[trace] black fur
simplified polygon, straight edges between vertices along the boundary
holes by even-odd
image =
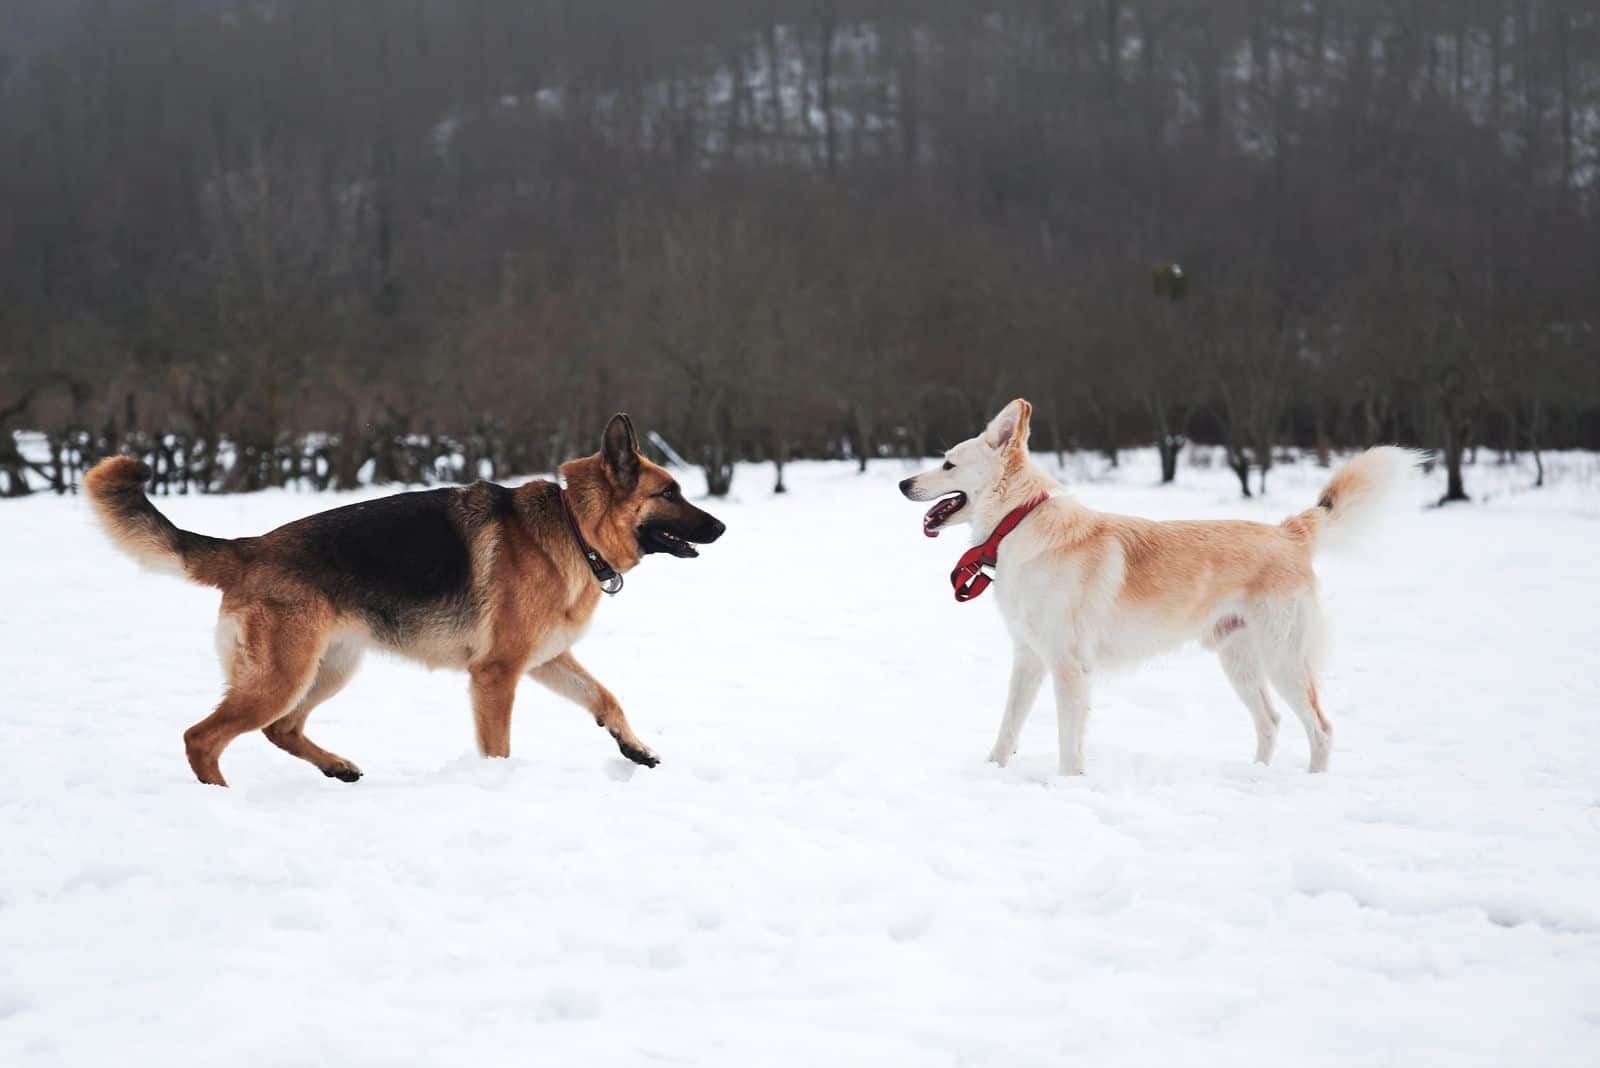
[[[637,764],[652,768],[658,766],[660,762],[659,758],[643,750],[630,745],[624,742],[617,731],[608,731],[617,743],[620,752],[627,759]]]
[[[618,413],[609,422],[602,437],[602,451],[606,463],[619,487],[628,492],[636,485],[640,470],[637,438],[630,419],[626,414]]]
[[[328,596],[338,608],[362,614],[380,641],[401,645],[411,633],[443,615],[467,625],[472,617],[471,525],[511,506],[511,492],[503,487],[480,482],[472,487],[404,493],[329,510],[289,524],[278,532],[294,545],[293,560],[295,574]]]

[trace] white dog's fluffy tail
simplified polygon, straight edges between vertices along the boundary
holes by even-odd
[[[1325,486],[1315,507],[1285,521],[1283,525],[1291,534],[1309,539],[1315,552],[1325,549],[1336,551],[1357,546],[1396,502],[1400,490],[1410,473],[1423,459],[1420,453],[1393,446],[1382,446],[1367,450],[1341,466]]]

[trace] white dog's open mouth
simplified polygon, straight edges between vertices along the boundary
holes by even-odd
[[[967,504],[967,496],[960,491],[940,499],[926,512],[923,522],[924,535],[931,538],[937,537],[940,529],[951,517],[962,509]]]

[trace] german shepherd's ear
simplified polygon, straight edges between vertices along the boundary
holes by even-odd
[[[603,434],[601,451],[607,468],[615,485],[624,492],[630,492],[637,483],[640,471],[638,443],[632,423],[626,414],[618,413],[610,419]]]
[[[1032,407],[1026,399],[1018,398],[1011,402],[990,422],[983,435],[984,442],[992,448],[998,450],[1025,448],[1028,440]]]

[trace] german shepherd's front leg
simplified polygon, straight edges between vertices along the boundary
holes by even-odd
[[[615,739],[622,754],[631,761],[649,767],[655,767],[660,759],[636,737],[617,699],[578,663],[569,651],[530,670],[530,675],[538,682],[559,695],[587,709],[601,726]]]
[[[520,665],[500,660],[484,660],[469,665],[472,701],[479,751],[482,756],[508,758],[510,754],[510,730],[512,706],[516,687],[520,677]]]

